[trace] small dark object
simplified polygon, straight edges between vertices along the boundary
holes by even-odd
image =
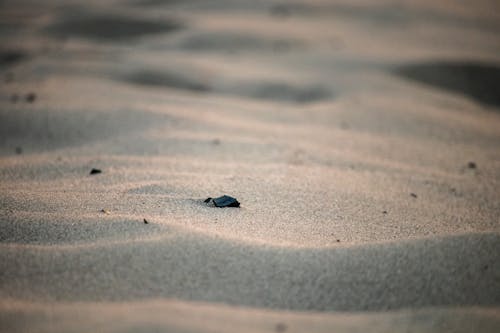
[[[476,163],[474,162],[468,162],[468,168],[472,169],[476,169],[477,167]]]
[[[212,199],[213,198],[209,197],[203,201],[205,202],[203,203],[209,203]]]
[[[99,174],[103,172],[99,169],[92,168],[91,172],[90,170],[90,175]]]
[[[144,224],[148,224],[149,222],[144,218],[143,220]]]
[[[101,209],[100,212],[108,215],[110,214],[109,211],[105,210],[106,209]]]
[[[417,195],[414,193],[410,193],[411,196],[415,198],[417,198]]]
[[[340,239],[335,240],[338,242],[340,242]]]
[[[281,333],[286,331],[287,329],[287,325],[283,323],[278,323],[275,328],[275,331]]]
[[[36,94],[34,93],[28,93],[25,98],[28,103],[33,103],[36,99]]]
[[[389,213],[385,210],[381,213],[386,214],[387,214]]]
[[[22,151],[22,147],[16,147],[15,150],[16,154],[22,154],[23,150]]]
[[[214,205],[221,208],[224,207],[240,207],[240,203],[234,198],[226,195],[223,195],[223,196],[213,199]]]

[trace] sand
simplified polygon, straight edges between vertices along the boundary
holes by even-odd
[[[490,1],[440,2],[299,1],[291,3],[267,1],[21,1],[1,3],[0,96],[0,332],[388,332],[497,332],[500,328],[500,92],[500,6]],[[208,206],[202,200],[225,194],[236,197],[242,207],[221,209]],[[101,174],[89,175],[91,168],[103,170]]]

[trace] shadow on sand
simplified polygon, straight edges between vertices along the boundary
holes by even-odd
[[[48,27],[47,31],[54,36],[66,38],[73,36],[81,37],[94,40],[107,41],[125,41],[146,35],[172,32],[182,28],[182,24],[172,19],[163,19],[159,21],[116,15],[94,14],[79,14],[77,15],[68,15],[63,19]]]
[[[437,62],[411,64],[399,67],[395,71],[396,74],[411,80],[440,88],[467,96],[483,104],[496,107],[500,107],[500,66],[495,64],[466,62]]]

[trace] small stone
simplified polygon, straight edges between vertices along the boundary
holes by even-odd
[[[102,173],[102,171],[100,169],[92,168],[90,172],[90,175],[93,175]]]
[[[335,240],[338,242],[340,242],[340,239]]]
[[[143,220],[144,224],[148,224],[149,222],[144,218]]]
[[[477,167],[476,163],[471,161],[470,163],[469,161],[467,165],[469,169],[476,169]]]
[[[417,195],[414,193],[410,193],[410,194],[413,198],[417,198]]]
[[[110,212],[104,209],[101,209],[100,212],[108,215],[110,214]]]
[[[213,199],[214,205],[217,207],[223,208],[224,207],[240,207],[240,203],[234,198],[226,195],[223,195],[223,196]]]
[[[386,214],[387,214],[389,213],[385,210],[381,213]]]

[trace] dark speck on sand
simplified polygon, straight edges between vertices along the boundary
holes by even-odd
[[[92,168],[91,172],[90,170],[90,175],[93,175],[102,173],[102,171],[100,169]]]
[[[469,162],[468,164],[468,168],[472,169],[476,169],[477,167],[476,163],[474,162]]]
[[[28,93],[25,98],[28,103],[33,103],[36,99],[36,94],[34,93]]]

